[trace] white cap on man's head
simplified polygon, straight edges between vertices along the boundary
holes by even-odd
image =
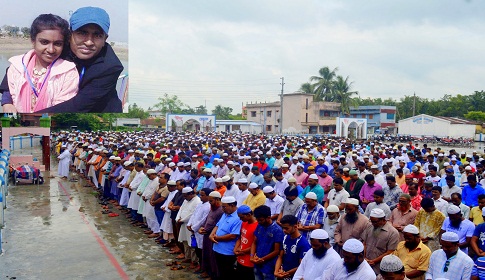
[[[312,239],[324,240],[329,238],[329,236],[327,232],[325,230],[321,229],[316,229],[311,232],[310,237]]]
[[[419,229],[415,226],[411,224],[408,225],[403,228],[403,232],[408,233],[414,234],[416,234],[414,235],[419,234]]]
[[[317,200],[317,196],[314,192],[310,192],[306,194],[305,197],[306,198],[310,199]]]
[[[345,251],[356,254],[360,253],[364,251],[364,246],[362,242],[356,239],[350,238],[352,239],[348,239],[344,244],[342,248]]]

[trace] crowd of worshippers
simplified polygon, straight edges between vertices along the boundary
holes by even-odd
[[[106,212],[111,212],[107,204],[113,204],[124,213],[133,225],[145,229],[144,233],[172,253],[175,260],[165,264],[173,270],[190,270],[201,278],[216,279],[485,279],[485,190],[483,186],[483,159],[475,152],[470,154],[418,146],[414,144],[388,144],[365,142],[352,142],[342,139],[313,139],[302,137],[218,134],[93,134],[58,134],[57,152],[72,155],[71,167],[84,177],[90,186],[98,189]]]

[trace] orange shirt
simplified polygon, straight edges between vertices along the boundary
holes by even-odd
[[[218,192],[221,194],[221,197],[225,195],[224,194],[227,188],[225,186],[221,186],[223,187],[217,188],[214,190]]]

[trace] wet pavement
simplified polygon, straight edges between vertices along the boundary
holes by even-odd
[[[19,185],[10,187],[5,216],[6,226],[3,232],[3,254],[0,258],[0,279],[172,279],[198,279],[197,275],[184,271],[171,271],[164,263],[171,261],[174,256],[151,239],[147,238],[142,229],[132,226],[122,213],[115,209],[111,211],[121,214],[116,218],[101,213],[101,207],[92,188],[83,187],[85,181],[71,182],[57,178],[49,178],[49,172],[44,172],[45,181],[43,185]],[[58,169],[54,165],[53,170]]]

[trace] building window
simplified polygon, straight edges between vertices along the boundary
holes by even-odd
[[[355,114],[353,114],[353,118],[357,118],[357,115]]]
[[[308,111],[309,102],[307,97],[306,102],[306,108]]]
[[[239,131],[240,129],[240,125],[232,125],[232,131]]]
[[[256,111],[251,111],[251,117],[256,117]]]
[[[272,131],[272,125],[267,125],[266,127],[266,131]]]
[[[266,113],[267,117],[271,117],[272,115],[272,111],[267,111]]]
[[[308,113],[306,113],[305,120],[306,123],[308,123]]]
[[[373,119],[374,115],[373,117],[373,114],[369,114],[369,119]]]
[[[389,120],[393,120],[395,118],[395,114],[391,113],[387,113],[387,119]]]

